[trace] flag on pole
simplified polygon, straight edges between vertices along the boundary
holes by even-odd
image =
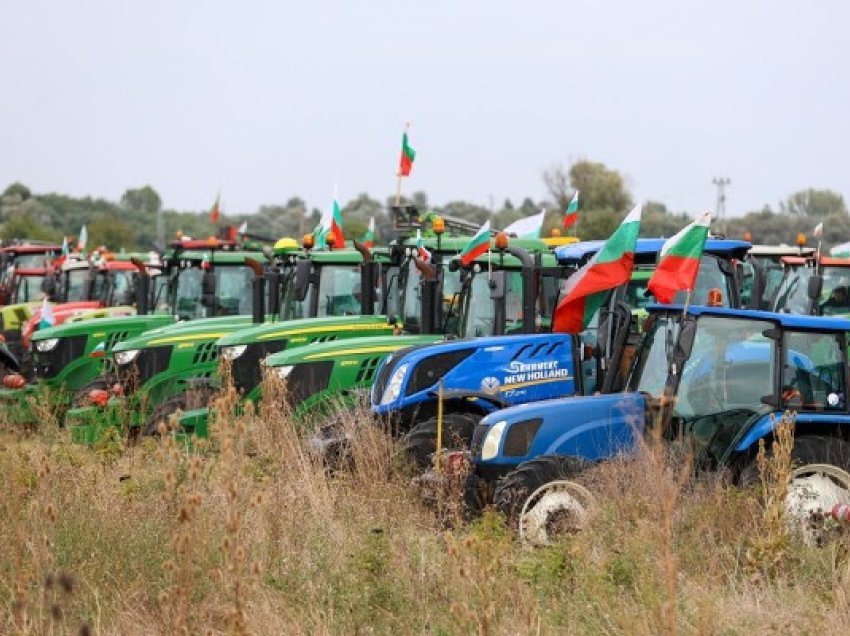
[[[334,247],[338,249],[344,247],[345,239],[343,232],[343,219],[341,210],[336,192],[335,193],[332,208],[331,224],[330,229],[334,233],[335,237]]]
[[[553,332],[579,333],[585,329],[605,299],[606,292],[627,283],[630,279],[633,266],[635,248],[640,226],[642,208],[639,203],[625,218],[619,227],[606,241],[589,262],[567,279],[562,294],[563,298],[555,310],[553,321]]]
[[[487,220],[463,249],[460,255],[462,265],[466,266],[473,262],[474,259],[488,251],[490,246],[490,221]]]
[[[63,236],[61,251],[61,255],[64,261],[69,256],[70,252],[68,240],[68,236]]]
[[[423,239],[421,235],[421,230],[417,228],[416,243],[416,247],[419,259],[427,263],[431,262],[432,258],[431,252],[425,248]]]
[[[545,209],[537,214],[517,220],[504,229],[505,234],[514,235],[520,238],[540,239],[545,213]]]
[[[822,239],[823,235],[823,222],[819,222],[815,227],[813,231],[813,236],[818,239]]]
[[[375,236],[375,224],[374,217],[371,217],[369,223],[367,230],[362,240],[362,242],[366,247],[370,249],[374,246]]]
[[[409,176],[412,168],[416,153],[415,149],[410,146],[407,131],[403,133],[399,170],[399,176]]]
[[[220,193],[219,193],[210,211],[210,220],[214,223],[218,223],[220,218],[221,213],[220,204]]]
[[[85,225],[83,225],[80,232],[77,248],[79,252],[84,252],[86,247],[87,241],[87,229]]]
[[[43,299],[41,310],[39,328],[42,329],[54,326],[56,322],[52,307],[48,301],[46,294]]]
[[[576,191],[573,196],[569,204],[564,218],[563,225],[564,228],[569,228],[577,222],[578,218],[578,211],[579,191]]]
[[[703,212],[694,221],[664,243],[658,257],[658,263],[648,283],[648,289],[660,303],[672,303],[677,291],[693,291],[711,220],[711,212]]]
[[[247,233],[248,229],[248,226],[247,221],[244,221],[239,227],[236,232],[241,235]]]

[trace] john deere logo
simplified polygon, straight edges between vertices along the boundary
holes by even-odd
[[[482,379],[481,384],[481,390],[486,393],[490,394],[494,394],[498,392],[500,385],[499,381],[496,377],[489,376]]]

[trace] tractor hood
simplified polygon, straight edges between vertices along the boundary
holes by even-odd
[[[251,316],[231,316],[182,322],[146,332],[125,341],[116,346],[114,351],[120,351],[136,349],[142,349],[153,346],[179,343],[183,344],[195,341],[202,341],[215,340],[245,326],[251,322]]]
[[[377,336],[354,338],[336,341],[315,343],[303,347],[279,352],[269,356],[264,362],[268,367],[277,367],[324,360],[332,360],[343,363],[366,356],[384,356],[406,347],[429,344],[443,341],[443,337],[439,335],[409,335],[405,336]],[[234,337],[230,336],[221,341]]]
[[[99,332],[105,332],[126,329],[131,325],[135,328],[139,325],[144,325],[145,330],[158,328],[165,324],[172,324],[175,318],[169,314],[147,314],[149,315],[121,316],[98,319],[96,324],[86,321],[70,321],[58,326],[40,329],[33,334],[32,341],[36,341],[53,338],[63,338],[73,336],[91,334],[97,338]]]
[[[394,327],[387,323],[386,316],[337,316],[331,317],[298,319],[247,326],[219,339],[218,347],[267,342],[273,340],[288,339],[293,342],[306,342],[310,335],[327,332],[328,336],[332,336],[336,333],[347,331],[374,331],[375,335],[391,334]]]
[[[476,429],[473,440],[473,456],[476,463],[485,470],[489,467],[513,467],[531,458],[546,455],[576,456],[592,461],[610,458],[633,450],[638,436],[642,434],[645,422],[645,397],[638,393],[617,393],[597,396],[581,396],[531,403],[494,412],[484,418]]]
[[[566,334],[536,334],[486,337],[474,339],[450,341],[425,347],[417,347],[388,358],[380,370],[372,392],[373,411],[379,415],[385,415],[420,401],[433,400],[442,380],[444,397],[482,399],[502,407],[518,401],[540,400],[576,393],[576,349],[573,336]]]

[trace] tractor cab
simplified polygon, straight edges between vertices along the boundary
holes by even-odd
[[[809,257],[783,257],[782,262],[784,269],[783,277],[776,293],[773,309],[778,312],[811,315],[836,316],[850,316],[850,258],[841,258],[821,256]]]
[[[24,271],[47,270],[62,249],[60,245],[31,243],[16,244],[0,248],[0,305],[10,304],[17,302],[13,298],[15,291],[15,272],[19,269]],[[29,289],[30,285],[26,285],[25,296],[29,295]]]
[[[754,309],[770,310],[773,306],[777,291],[782,281],[787,266],[783,261],[784,257],[799,257],[810,258],[815,256],[815,249],[802,245],[794,246],[783,244],[778,246],[766,245],[753,245],[746,259],[740,261],[741,277],[741,296],[742,306]]]

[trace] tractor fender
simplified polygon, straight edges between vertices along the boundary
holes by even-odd
[[[508,407],[509,403],[501,399],[496,395],[482,391],[469,390],[465,389],[453,389],[443,391],[443,399],[444,401],[474,398],[485,402],[491,405],[496,410]],[[434,399],[438,399],[439,395],[439,391],[430,391],[429,393]]]
[[[795,425],[796,429],[805,428],[812,432],[822,429],[824,434],[836,429],[850,433],[850,416],[837,413],[812,413],[798,412],[795,419]],[[770,413],[764,415],[756,421],[739,441],[733,450],[737,453],[746,453],[755,447],[760,439],[771,437],[776,424],[781,417],[781,413]]]

